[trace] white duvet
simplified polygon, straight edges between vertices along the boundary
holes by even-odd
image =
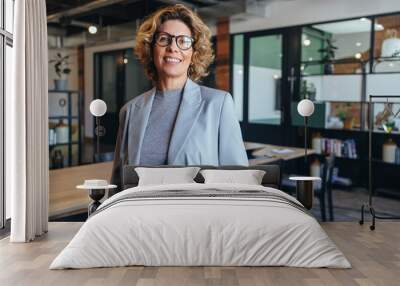
[[[178,184],[154,186],[138,187],[125,190],[105,201],[100,207],[98,213],[89,218],[72,240],[51,264],[49,269],[108,267],[133,265],[160,266],[278,266],[351,268],[350,264],[344,256],[312,216],[291,205],[277,201],[254,198],[212,197],[152,198],[148,199],[115,201],[136,192],[179,190],[201,191],[205,189],[215,189],[219,191],[260,190],[281,196],[299,204],[295,199],[276,189],[250,185],[228,184]]]

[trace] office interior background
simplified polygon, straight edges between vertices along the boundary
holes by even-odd
[[[133,52],[136,30],[145,16],[163,6],[180,2],[193,8],[211,28],[216,58],[202,84],[229,91],[233,96],[236,112],[245,141],[278,146],[273,150],[288,150],[292,147],[303,148],[305,136],[302,117],[297,114],[296,106],[301,99],[308,98],[315,103],[315,112],[309,119],[308,148],[313,150],[305,162],[304,157],[279,161],[283,171],[282,188],[291,194],[294,187],[288,178],[292,173],[322,176],[328,155],[335,155],[334,165],[330,166],[332,174],[317,187],[326,195],[315,200],[313,211],[320,220],[353,221],[359,219],[361,205],[368,197],[369,128],[373,129],[372,147],[373,189],[376,205],[383,215],[400,215],[400,182],[397,177],[400,170],[400,116],[395,116],[400,107],[400,98],[368,103],[369,95],[400,95],[400,3],[394,0],[378,1],[319,1],[307,0],[243,1],[195,0],[177,1],[165,0],[155,1],[133,0],[109,1],[67,0],[61,1],[47,0],[49,75],[49,137],[50,187],[50,220],[85,220],[88,201],[87,193],[75,191],[75,186],[84,179],[79,176],[80,169],[98,162],[97,173],[105,176],[109,173],[115,145],[119,111],[126,102],[152,88]],[[9,77],[13,63],[10,56],[13,46],[13,0],[0,0],[0,57],[2,65],[0,72],[0,117],[4,118],[4,99],[10,92]],[[107,113],[100,119],[105,131],[100,140],[100,150],[96,149],[95,118],[89,112],[90,101],[98,98],[107,102]],[[4,171],[0,192],[2,223],[10,218],[10,195],[4,185]],[[263,159],[277,154],[249,151],[249,159]],[[0,126],[3,145],[5,121]],[[369,126],[369,112],[373,114],[373,126]],[[333,202],[325,202],[331,193]],[[4,166],[4,150],[0,157]],[[284,11],[299,11],[287,15]]]

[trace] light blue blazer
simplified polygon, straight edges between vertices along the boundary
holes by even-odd
[[[178,112],[168,151],[168,165],[248,165],[248,161],[239,124],[235,114],[232,96],[227,92],[198,85],[188,78],[184,88],[182,99]],[[156,89],[156,87],[127,102],[120,112],[120,124],[116,146],[112,181],[118,183],[116,176],[120,176],[121,169],[124,164],[139,165],[142,144]]]

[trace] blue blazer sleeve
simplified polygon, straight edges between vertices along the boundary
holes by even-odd
[[[220,119],[219,134],[219,165],[241,165],[248,166],[248,160],[243,141],[240,126],[234,111],[234,103],[232,97],[229,93],[226,93],[225,96],[221,111]]]

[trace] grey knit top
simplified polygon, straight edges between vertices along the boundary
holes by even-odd
[[[169,144],[174,127],[182,96],[182,89],[178,90],[162,91],[157,90],[153,102],[142,144],[140,156],[140,165],[167,165]]]

